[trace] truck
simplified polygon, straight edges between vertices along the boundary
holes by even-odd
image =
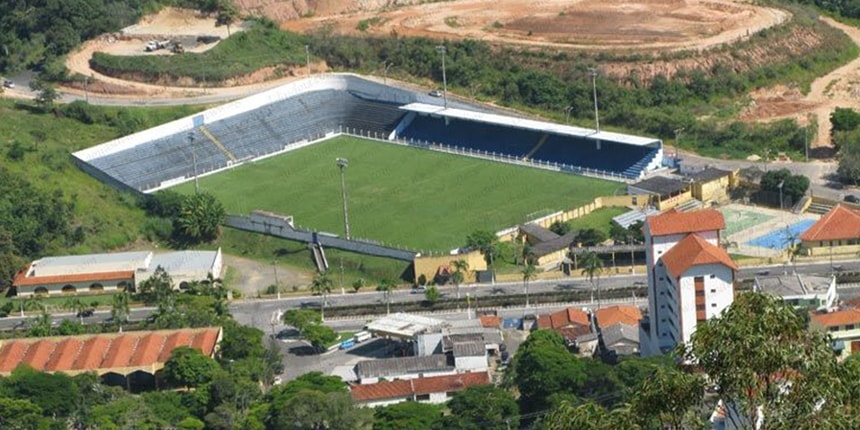
[[[145,51],[150,52],[158,50],[167,48],[170,43],[170,40],[155,40],[153,41],[149,41],[145,46]]]

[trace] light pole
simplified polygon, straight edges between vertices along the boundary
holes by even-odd
[[[779,190],[779,197],[780,205],[780,209],[783,210],[783,192],[784,180],[783,179],[777,186]]]
[[[440,53],[442,57],[442,64],[443,86],[443,98],[444,108],[447,108],[447,85],[446,74],[445,61],[446,47],[443,45],[438,45],[436,48]]]
[[[193,129],[188,132],[188,138],[192,151],[193,173],[194,177],[195,189],[195,194],[199,194],[199,188],[198,175],[196,155],[195,138]]]
[[[566,124],[569,124],[569,120],[571,112],[572,111],[574,107],[571,105],[572,106],[567,106],[564,110],[564,111],[566,115]]]
[[[387,75],[388,71],[393,65],[394,64],[387,61],[383,63],[384,68],[383,71],[383,83],[387,85]]]
[[[345,236],[348,241],[350,238],[350,231],[348,217],[348,211],[347,194],[345,182],[345,170],[348,165],[348,160],[344,158],[337,158],[336,161],[338,167],[339,167],[341,179],[341,183],[343,206],[344,224],[345,232]]]
[[[591,67],[587,69],[592,79],[593,93],[595,116],[596,131],[600,132],[599,116],[598,107],[598,102],[596,90],[596,78],[598,74],[598,69]]]
[[[309,45],[305,45],[306,56],[307,74],[309,78],[311,75],[310,61],[309,54]]]
[[[681,132],[685,131],[685,127],[681,127],[674,130],[673,131],[675,138],[674,145],[673,162],[673,166],[671,167],[674,167],[674,160],[677,159],[678,155],[679,145],[679,140]]]

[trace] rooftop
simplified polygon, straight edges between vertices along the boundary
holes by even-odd
[[[704,209],[702,210],[687,212],[680,212],[671,210],[659,215],[648,217],[646,223],[652,236],[660,236],[720,230],[725,228],[725,221],[723,216],[718,210],[712,209]]]
[[[483,341],[465,341],[463,342],[457,342],[453,344],[453,357],[467,357],[486,356],[486,349]]]
[[[418,356],[398,357],[360,361],[356,366],[356,373],[360,379],[370,378],[391,377],[429,372],[453,371],[455,366],[448,364],[448,357],[443,354],[435,354],[426,356]]]
[[[145,267],[152,253],[148,251],[130,252],[47,257],[32,262],[27,276],[50,276],[108,272],[132,271]]]
[[[149,271],[153,271],[160,266],[165,269],[168,273],[197,270],[210,269],[218,255],[219,251],[178,251],[172,252],[154,254],[151,262],[149,266]]]
[[[403,398],[434,393],[445,393],[458,391],[474,385],[485,385],[490,383],[489,373],[485,372],[472,372],[459,374],[427,377],[405,380],[386,381],[369,384],[354,384],[349,387],[351,395],[356,402],[363,402]]]
[[[655,194],[664,197],[676,194],[689,189],[690,185],[683,181],[662,176],[655,176],[630,185],[631,187],[645,191],[651,194]]]
[[[646,208],[635,209],[612,218],[615,223],[624,228],[629,228],[630,225],[640,221],[644,222],[647,217],[657,215],[661,212],[650,206],[644,207]]]
[[[738,270],[737,266],[727,253],[721,248],[711,244],[696,234],[689,234],[680,241],[662,256],[661,259],[665,265],[669,274],[676,278],[680,277],[692,267],[696,266],[714,264],[722,264],[734,270]]]
[[[181,346],[189,346],[200,350],[207,356],[213,355],[221,335],[221,329],[216,327],[207,328],[149,331],[86,335],[31,338],[0,341],[0,375],[9,375],[18,365],[25,364],[39,371],[75,374],[92,371],[101,374],[110,373],[129,374],[139,370],[152,374],[161,369],[173,350]]]
[[[533,238],[538,242],[543,242],[555,239],[561,237],[558,234],[540,226],[540,225],[533,223],[527,223],[529,224],[520,225],[519,228],[522,233],[526,234],[529,238]]]
[[[834,240],[855,239],[860,238],[860,211],[854,210],[840,204],[837,204],[817,222],[799,237],[803,241],[823,241]]]
[[[560,236],[553,239],[535,244],[531,248],[532,253],[537,257],[544,256],[563,249],[566,249],[575,242],[578,235],[578,231],[572,231],[562,236]]]
[[[814,294],[826,293],[834,279],[834,277],[795,274],[790,275],[760,276],[755,276],[755,289],[759,291],[781,297],[802,296]]]
[[[713,167],[707,167],[705,169],[687,174],[686,176],[693,180],[697,182],[707,182],[722,178],[730,175],[734,172],[727,170],[720,169]]]
[[[600,309],[595,311],[598,327],[602,328],[612,326],[620,323],[636,327],[638,327],[639,322],[642,318],[642,314],[638,307],[622,305],[617,305]]]
[[[537,324],[539,329],[556,329],[576,325],[590,327],[589,317],[585,312],[580,309],[574,307],[570,307],[550,314],[546,314],[538,316]]]
[[[826,313],[813,313],[809,316],[811,320],[825,327],[835,327],[849,325],[860,325],[860,309],[852,308]]]
[[[395,313],[376,320],[367,325],[367,330],[377,334],[386,335],[403,338],[412,338],[415,334],[423,333],[435,328],[441,327],[445,321],[439,319],[403,313]]]
[[[619,323],[608,326],[602,329],[601,332],[604,344],[608,349],[612,346],[623,342],[639,344],[639,331],[638,326],[635,326]]]

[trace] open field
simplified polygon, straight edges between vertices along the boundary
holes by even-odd
[[[339,172],[334,160],[339,156],[350,160],[345,174],[348,193],[350,225],[352,236],[420,250],[445,251],[463,245],[466,236],[477,229],[497,230],[526,221],[526,215],[537,211],[566,209],[580,206],[601,195],[610,195],[622,185],[616,183],[399,146],[384,143],[341,137],[292,152],[200,179],[200,189],[218,196],[229,213],[244,214],[258,208],[294,216],[296,225],[339,234],[344,230]],[[181,192],[193,192],[193,182],[176,187]]]

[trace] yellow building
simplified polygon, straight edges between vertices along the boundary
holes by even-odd
[[[628,185],[628,194],[635,195],[647,196],[655,207],[662,212],[671,209],[692,199],[692,187],[690,182],[668,177],[660,176],[655,176],[648,179],[632,184]]]
[[[738,185],[738,172],[708,167],[703,170],[687,174],[692,183],[692,197],[703,202],[707,207],[712,203],[722,203],[730,200],[729,191]]]

